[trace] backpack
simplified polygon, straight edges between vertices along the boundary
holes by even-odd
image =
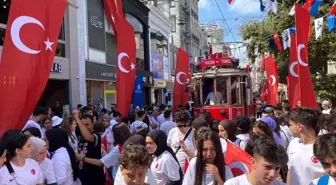
[[[240,147],[240,145],[242,141],[241,139],[237,138],[234,143],[236,146]]]
[[[322,176],[318,181],[317,185],[328,185],[329,177],[329,175],[324,175],[326,176]]]

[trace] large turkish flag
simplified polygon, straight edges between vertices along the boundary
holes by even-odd
[[[136,48],[135,37],[133,28],[127,21],[124,16],[123,8],[122,4],[122,0],[104,0],[104,4],[105,12],[109,21],[113,28],[116,37],[117,43],[117,80],[117,109],[123,116],[127,116],[129,111],[130,106],[132,99],[136,74]]]
[[[274,60],[273,56],[272,55],[266,58],[265,57],[265,62],[266,74],[268,82],[268,101],[267,103],[271,105],[274,105],[278,103],[278,86],[279,80],[277,77],[277,64]]]
[[[298,83],[299,81],[297,53],[296,42],[296,38],[294,33],[291,33],[290,37],[291,37],[290,57],[289,63],[288,66],[288,85],[287,83],[288,89],[288,99],[290,103],[292,109],[296,107],[299,100],[300,100],[299,85]]]
[[[240,148],[228,140],[226,140],[227,142],[227,150],[225,158],[225,164],[230,168],[232,172],[234,177],[240,176],[240,175],[249,173],[250,172],[253,170],[252,165],[252,160],[251,162],[252,157],[253,156],[251,156]]]
[[[67,2],[66,0],[12,0],[11,3],[5,38],[0,66],[0,135],[7,129],[12,128],[21,129],[29,118],[41,96],[47,83],[53,62],[59,34]]]
[[[295,3],[295,13],[296,35],[296,41],[298,62],[299,88],[300,99],[302,107],[317,107],[317,103],[315,97],[314,91],[310,75],[310,72],[308,62],[308,42],[310,26],[310,16],[308,12],[299,5],[300,4]]]
[[[180,48],[178,50],[177,56],[177,60],[175,74],[174,88],[173,101],[173,111],[177,110],[178,105],[186,105],[188,102],[189,93],[186,91],[186,87],[190,82],[190,72],[189,57],[187,53]]]

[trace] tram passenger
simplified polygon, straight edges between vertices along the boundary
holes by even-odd
[[[215,87],[211,86],[211,91],[207,96],[205,103],[206,104],[208,104],[208,101],[210,105],[212,105],[221,104],[221,103],[223,99],[223,97],[221,93],[217,91],[216,94],[216,99],[215,97],[214,88]]]

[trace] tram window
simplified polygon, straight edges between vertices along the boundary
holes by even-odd
[[[216,89],[219,94],[220,92],[220,94],[222,101],[221,100],[220,104],[226,104],[228,103],[227,94],[227,88],[226,79],[228,78],[224,77],[217,77],[216,80]]]
[[[202,94],[204,105],[217,105],[226,104],[227,102],[226,78],[222,77],[218,77],[215,79],[204,79],[204,81],[202,89]],[[214,92],[215,87],[214,84],[216,84],[216,92]]]
[[[239,99],[238,101],[239,96],[238,92],[238,88],[240,85],[240,84],[237,77],[231,77],[231,99],[232,105],[238,105],[239,103]]]

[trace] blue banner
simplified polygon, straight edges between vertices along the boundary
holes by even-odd
[[[134,108],[138,106],[141,108],[142,108],[142,101],[143,97],[142,99],[143,85],[143,75],[137,75],[136,78],[134,86],[133,99],[133,106]]]

